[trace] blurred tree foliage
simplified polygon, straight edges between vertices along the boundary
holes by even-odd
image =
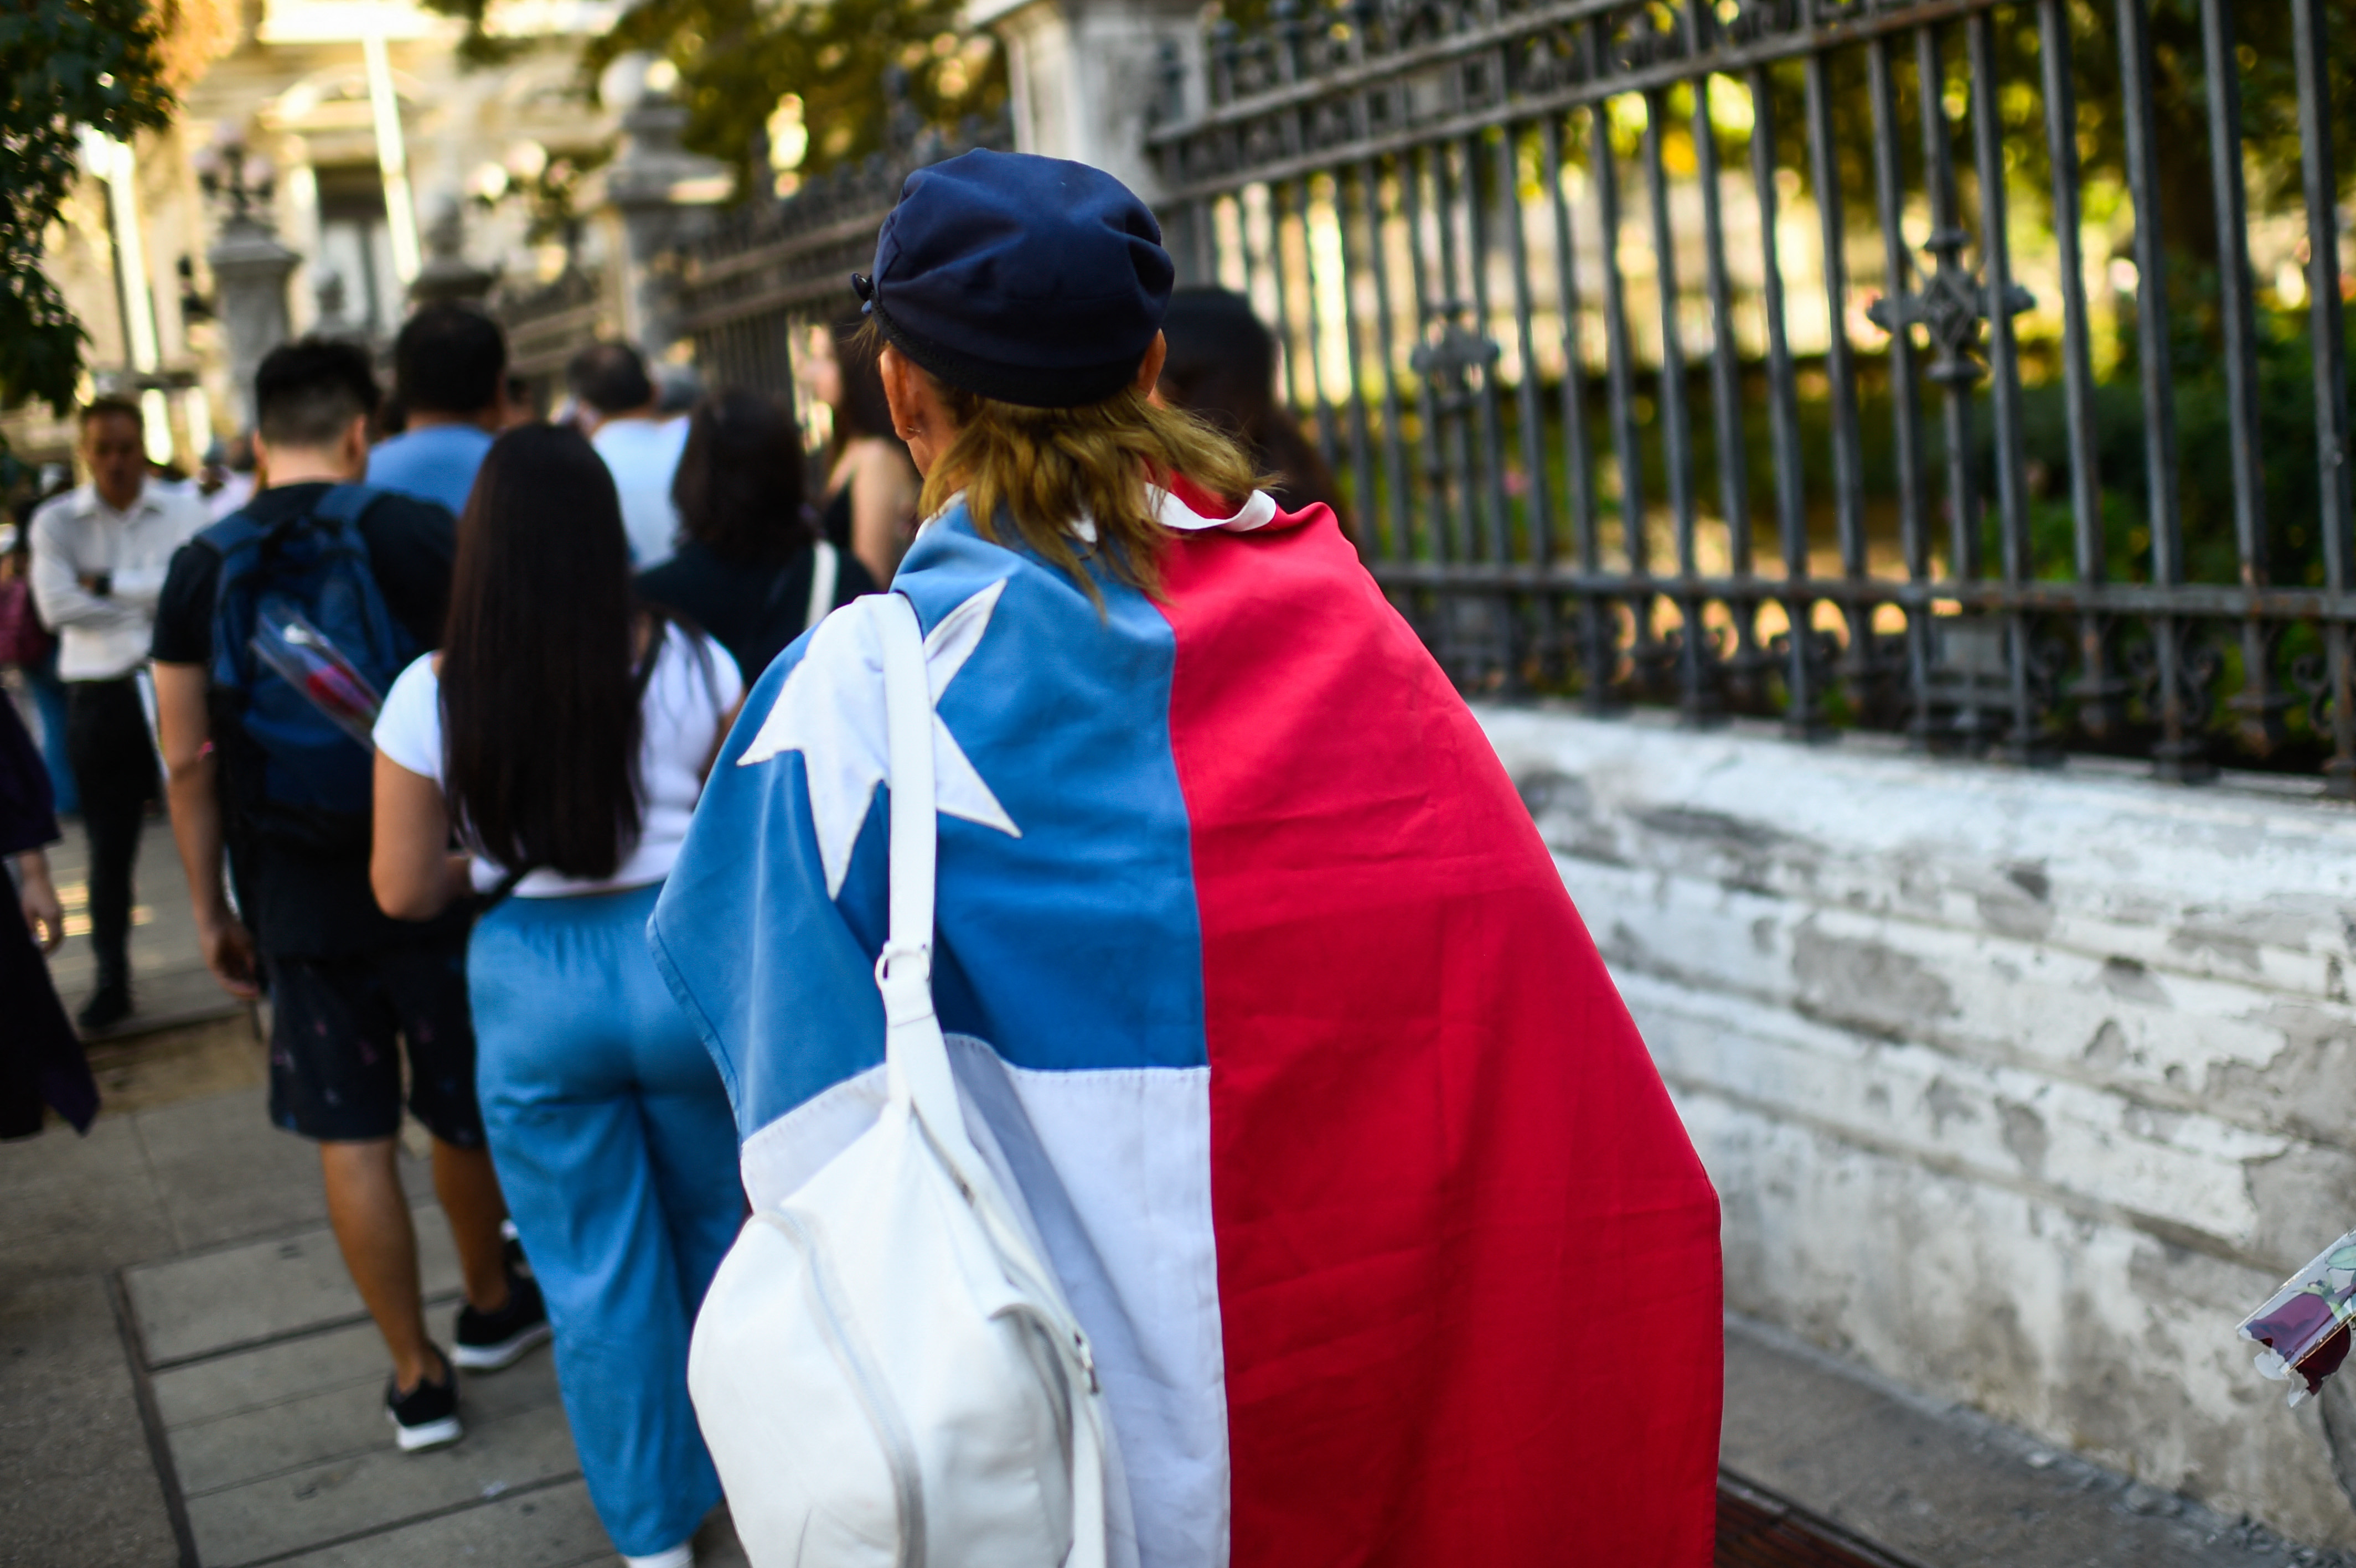
[[[0,80],[5,101],[0,107],[0,406],[39,398],[61,416],[76,398],[88,336],[41,266],[45,238],[80,175],[80,133],[89,128],[123,140],[167,123],[174,101],[164,48],[173,16],[152,10],[145,0],[10,0],[0,11]]]
[[[994,41],[961,30],[959,0],[646,0],[584,51],[583,70],[592,78],[618,55],[642,49],[671,60],[680,73],[680,96],[691,112],[686,145],[735,165],[742,192],[761,190],[769,184],[770,124],[788,97],[798,100],[799,148],[779,148],[778,163],[802,176],[863,157],[886,144],[894,114],[902,110],[886,90],[886,73],[895,66],[905,73],[905,107],[923,122],[951,132],[969,115],[996,115],[1005,101],[1005,75]],[[474,23],[462,53],[477,59],[498,58],[501,41],[482,36],[485,0],[427,0],[434,8]]]

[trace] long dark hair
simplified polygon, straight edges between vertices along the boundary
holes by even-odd
[[[500,435],[486,455],[461,522],[439,680],[445,741],[445,791],[453,814],[487,855],[510,868],[545,867],[571,878],[610,878],[638,835],[642,815],[636,769],[641,722],[632,645],[637,614],[627,540],[611,475],[586,439],[571,428],[530,424]]]
[[[1259,470],[1271,475],[1270,494],[1288,511],[1322,500],[1333,507],[1345,535],[1355,536],[1328,465],[1274,394],[1276,339],[1243,296],[1218,287],[1178,289],[1172,296],[1162,326],[1169,345],[1159,389],[1168,400],[1200,416],[1244,443]]]
[[[787,559],[814,537],[813,518],[806,512],[803,462],[799,433],[788,408],[775,398],[743,388],[726,388],[706,396],[694,408],[671,492],[685,533],[733,565],[770,566]]]

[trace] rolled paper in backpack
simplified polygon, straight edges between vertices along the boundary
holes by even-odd
[[[2269,1380],[2293,1382],[2287,1403],[2295,1407],[2318,1392],[2324,1380],[2339,1369],[2349,1349],[2351,1319],[2356,1317],[2356,1231],[2351,1231],[2321,1251],[2238,1326],[2241,1338],[2263,1347],[2255,1359],[2255,1370]]]
[[[317,630],[300,613],[279,605],[269,605],[259,614],[250,645],[261,661],[361,745],[373,752],[372,731],[381,705],[381,695],[325,634]]]

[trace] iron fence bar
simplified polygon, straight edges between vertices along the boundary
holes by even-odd
[[[1535,309],[1520,176],[1523,138],[1518,131],[1508,131],[1498,139],[1495,174],[1506,221],[1520,375],[1515,389],[1520,454],[1524,474],[1522,512],[1527,560],[1535,566],[1548,566],[1556,557],[1556,529],[1546,451],[1545,405],[1536,356]],[[1534,659],[1543,680],[1552,683],[1559,666],[1559,618],[1552,605],[1515,606],[1517,622],[1526,607],[1537,615]],[[1515,678],[1521,667],[1532,661],[1516,661]]]
[[[1256,180],[1233,191],[1237,240],[1237,251],[1241,277],[1240,293],[1252,303],[1256,314],[1259,308],[1256,293],[1256,275],[1259,270],[1255,263],[1251,202],[1248,198],[1250,190],[1257,185],[1265,197],[1269,191],[1266,185]],[[1279,354],[1282,354],[1284,347],[1280,337],[1277,347]]]
[[[1462,144],[1462,186],[1466,216],[1466,258],[1474,325],[1473,335],[1491,350],[1481,372],[1476,411],[1485,474],[1484,499],[1489,517],[1487,548],[1494,560],[1513,560],[1511,519],[1505,488],[1502,419],[1497,392],[1498,360],[1490,335],[1493,323],[1489,283],[1489,239],[1488,205],[1482,197],[1478,140],[1468,136]],[[1509,179],[1501,183],[1496,198],[1511,202],[1515,187]],[[1525,360],[1524,379],[1533,373]]]
[[[1593,464],[1586,423],[1587,379],[1580,339],[1580,307],[1571,205],[1564,190],[1563,118],[1551,115],[1540,123],[1545,176],[1554,224],[1558,296],[1562,325],[1565,363],[1560,396],[1565,438],[1566,485],[1571,499],[1576,556],[1581,570],[1591,575],[1601,571],[1601,530]],[[1579,605],[1580,649],[1586,673],[1584,701],[1590,711],[1608,712],[1614,705],[1612,677],[1615,660],[1606,605],[1591,596],[1582,597]]]
[[[1680,576],[1688,580],[1697,575],[1695,500],[1692,486],[1692,451],[1679,310],[1679,293],[1663,141],[1667,119],[1667,91],[1656,89],[1644,97],[1646,119],[1643,145],[1649,223],[1655,254],[1655,272],[1662,336],[1659,407],[1663,429],[1666,476]],[[1676,602],[1682,623],[1678,640],[1680,714],[1687,724],[1704,724],[1715,718],[1719,710],[1699,600],[1687,595]]]
[[[2039,0],[2040,50],[2047,148],[2051,169],[2052,215],[2063,315],[2062,350],[2075,565],[2080,581],[2099,581],[2108,575],[2094,406],[2094,386],[2081,238],[2081,174],[2077,145],[2078,118],[2066,9],[2062,0]],[[2081,730],[2100,738],[2115,732],[2124,717],[2121,700],[2126,691],[2113,672],[2106,624],[2090,615],[2078,623],[2079,677],[2072,689]]]
[[[686,275],[690,288],[702,290],[744,275],[789,270],[796,261],[874,234],[895,202],[887,201],[819,228],[760,243],[731,254],[704,251],[693,255]]]
[[[2153,67],[2147,0],[2115,0],[2126,169],[2133,212],[2138,367],[2142,397],[2151,582],[2165,591],[2182,584],[2184,571],[2170,336],[2159,197],[2158,157],[2151,100]],[[2156,775],[2173,782],[2195,782],[2214,773],[2187,692],[2179,624],[2164,608],[2151,624],[2149,656],[2153,709],[2161,733],[2153,749]]]
[[[1774,112],[1766,69],[1759,66],[1748,74],[1754,120],[1751,145],[1751,174],[1761,232],[1762,293],[1768,337],[1769,401],[1778,528],[1787,581],[1782,598],[1789,624],[1784,729],[1793,738],[1813,741],[1828,733],[1811,662],[1809,576],[1805,527],[1803,459],[1800,447],[1795,373],[1789,347],[1778,237]]]
[[[1525,469],[1524,512],[1530,562],[1542,566],[1550,563],[1556,555],[1554,513],[1547,464],[1542,391],[1536,355],[1533,293],[1528,261],[1525,216],[1519,182],[1521,137],[1510,132],[1497,143],[1496,176],[1507,220],[1506,240],[1511,252],[1517,353],[1522,369],[1516,391],[1522,462]]]
[[[1691,127],[1703,214],[1707,291],[1712,323],[1711,377],[1713,422],[1721,506],[1728,534],[1730,570],[1738,581],[1752,574],[1749,479],[1741,403],[1741,369],[1735,333],[1723,223],[1719,163],[1709,101],[1711,76],[1697,78]],[[1755,704],[1762,661],[1752,624],[1756,597],[1728,602],[1736,643],[1726,669],[1733,695],[1742,705]],[[1698,27],[1703,12],[1697,7],[1690,13]]]
[[[1333,176],[1333,207],[1339,262],[1344,333],[1352,368],[1347,388],[1352,439],[1352,479],[1355,498],[1355,511],[1368,553],[1372,553],[1376,517],[1372,438],[1364,377],[1357,372],[1365,340],[1356,301],[1356,281],[1350,255],[1350,214],[1347,196],[1350,178],[1338,168]],[[1374,197],[1370,177],[1361,171],[1363,200],[1366,203],[1370,222],[1374,222]],[[1384,380],[1388,383],[1387,361],[1386,357]]]
[[[1412,558],[1412,512],[1402,424],[1402,405],[1398,392],[1398,360],[1394,325],[1394,298],[1389,272],[1379,166],[1371,157],[1361,164],[1360,181],[1366,217],[1368,254],[1376,307],[1376,328],[1381,367],[1386,480],[1390,518],[1389,555],[1402,561]],[[1371,490],[1361,509],[1372,545],[1375,512]]]
[[[1311,192],[1307,180],[1294,182],[1293,194],[1301,230],[1307,339],[1306,362],[1319,422],[1319,453],[1330,474],[1339,474],[1337,420],[1324,381],[1322,348],[1323,325],[1319,298],[1316,251],[1312,216]]]
[[[2246,586],[2262,586],[2270,581],[2269,546],[2265,508],[2253,284],[2247,250],[2247,199],[2243,167],[2243,125],[2233,16],[2224,0],[2202,0],[2203,71],[2221,272],[2221,309],[2239,576]],[[2242,628],[2244,684],[2228,703],[2240,717],[2237,727],[2245,744],[2263,756],[2282,741],[2281,701],[2273,691],[2270,630],[2254,620]]]
[[[1929,374],[1941,387],[1950,539],[1949,577],[1974,583],[1981,579],[1980,512],[1974,466],[1973,412],[1970,389],[1981,371],[1971,355],[1977,333],[1975,316],[1933,325],[1935,361]],[[1925,287],[1976,292],[1977,287],[1958,260],[1966,243],[1954,176],[1952,128],[1945,112],[1944,50],[1937,28],[1925,26],[1915,33],[1918,92],[1926,187],[1933,229],[1925,247],[1938,265]],[[1980,710],[1976,682],[1963,682],[1946,732],[1958,745],[1976,750],[1987,740],[1987,721]]]
[[[1852,579],[1867,576],[1858,413],[1853,353],[1847,321],[1847,292],[1845,210],[1832,118],[1828,58],[1821,52],[1805,57],[1804,77],[1811,174],[1819,217],[1828,330],[1826,365],[1832,411],[1831,450],[1837,532],[1843,575]],[[1870,624],[1850,616],[1842,673],[1854,713],[1864,715],[1869,703],[1874,662]]]
[[[1452,514],[1457,524],[1451,542],[1461,559],[1474,559],[1479,550],[1485,519],[1472,480],[1470,439],[1461,399],[1429,377],[1433,404],[1444,421],[1443,453],[1448,464],[1447,481],[1457,501]],[[1441,339],[1433,347],[1436,357],[1445,353],[1461,308],[1457,182],[1452,177],[1451,146],[1444,142],[1431,147],[1430,165],[1433,176],[1433,198],[1441,297],[1426,303],[1427,310],[1437,310]]]
[[[1448,559],[1447,540],[1451,529],[1436,393],[1429,380],[1419,376],[1418,408],[1425,478],[1425,537],[1433,560]],[[1398,160],[1400,187],[1408,230],[1414,305],[1413,327],[1419,346],[1424,341],[1430,293],[1421,195],[1423,168],[1430,162],[1429,148],[1420,156],[1405,153]]]
[[[1268,267],[1275,296],[1276,336],[1278,341],[1280,386],[1288,411],[1296,414],[1310,407],[1312,400],[1301,393],[1299,347],[1293,332],[1290,300],[1291,277],[1285,252],[1285,197],[1291,187],[1272,181],[1266,186],[1269,234]],[[1306,240],[1305,217],[1302,238]]]
[[[1612,71],[1596,70],[1577,81],[1479,112],[1486,124],[1509,116],[1519,121],[1590,104],[1601,99],[1673,84],[1706,69],[1731,74],[2016,3],[2019,0],[1920,0],[1914,4],[1830,20],[1812,20],[1791,31],[1751,42],[1731,42],[1705,56],[1690,54]],[[1614,14],[1629,10],[1629,0],[1587,0],[1579,4],[1547,6],[1495,22],[1474,23],[1435,41],[1258,92],[1230,96],[1192,121],[1150,132],[1146,145],[1155,148],[1215,131],[1234,130],[1320,97],[1390,87],[1458,58],[1486,53],[1530,36],[1600,27]],[[1462,112],[1452,117],[1390,133],[1398,145],[1346,149],[1350,156],[1364,151],[1396,151],[1398,145],[1465,133],[1474,114]],[[1609,39],[1597,37],[1590,59],[1609,59]],[[1201,183],[1213,187],[1225,183],[1215,176]],[[1307,156],[1332,157],[1329,148]],[[1265,167],[1255,177],[1274,177]]]
[[[1619,507],[1622,547],[1631,576],[1643,576],[1650,570],[1642,456],[1634,421],[1633,351],[1626,310],[1624,279],[1619,255],[1621,223],[1617,158],[1611,138],[1607,101],[1590,106],[1590,174],[1595,187],[1604,290],[1607,410],[1619,478]],[[1650,595],[1633,595],[1624,601],[1632,623],[1628,653],[1635,679],[1641,687],[1653,679],[1660,651],[1654,629],[1655,610]],[[1596,53],[1602,53],[1601,38],[1596,39]]]
[[[1362,552],[1375,555],[1379,523],[1366,389],[1357,368],[1363,341],[1357,300],[1356,269],[1351,259],[1349,214],[1345,195],[1345,165],[1336,164],[1333,174],[1337,242],[1341,260],[1344,319],[1351,357],[1350,384],[1357,525],[1363,535]],[[1397,406],[1384,267],[1379,183],[1376,161],[1368,157],[1356,164],[1355,173],[1374,261],[1373,280],[1377,298],[1380,360],[1386,411],[1383,421],[1386,466],[1396,505],[1405,505],[1405,479],[1398,461]],[[1376,0],[1350,0],[1353,21],[1348,44],[1353,60],[1364,59],[1367,24],[1376,14]],[[1352,94],[1347,104],[1352,134],[1362,139],[1370,126],[1367,95]]]
[[[2308,224],[2309,324],[2316,406],[2319,499],[2319,517],[2327,585],[2336,593],[2348,591],[2351,566],[2350,440],[2335,160],[2329,117],[2331,111],[2325,11],[2312,0],[2291,0],[2301,138],[2303,192]],[[2340,799],[2356,798],[2356,649],[2344,625],[2326,627],[2325,667],[2316,680],[2311,716],[2329,710],[2332,755],[2324,767],[2328,792]]]
[[[1929,549],[1922,506],[1922,430],[1912,325],[1895,316],[1889,328],[1889,359],[1901,547],[1909,581],[1922,582],[1930,578]],[[1890,38],[1871,39],[1866,48],[1875,147],[1873,162],[1877,218],[1883,242],[1886,300],[1895,302],[1908,293],[1912,266],[1903,225],[1904,180],[1900,157],[1901,142]],[[1926,617],[1909,613],[1905,632],[1908,701],[1907,732],[1918,746],[1928,743],[1933,722],[1930,682],[1933,656]]]
[[[1980,208],[1982,278],[1988,330],[1994,453],[2003,575],[2014,586],[2034,576],[2022,472],[2019,366],[2011,320],[2013,290],[1993,19],[1983,12],[1965,22],[1971,87],[1970,109]],[[2029,629],[2024,617],[2014,612],[2006,620],[2011,720],[2002,750],[2008,760],[2021,763],[2052,760],[2056,755],[2042,741],[2031,689]]]
[[[1619,479],[1622,544],[1632,572],[1642,574],[1647,569],[1643,475],[1634,421],[1632,353],[1620,255],[1621,220],[1615,151],[1612,144],[1607,107],[1600,103],[1591,110],[1589,170],[1594,187],[1603,283],[1608,411]],[[1640,615],[1639,642],[1644,641],[1646,615]]]

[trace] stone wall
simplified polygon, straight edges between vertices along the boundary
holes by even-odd
[[[2287,1412],[2281,1386],[2257,1381],[2233,1326],[2282,1276],[2356,1221],[2356,1017],[2347,982],[2356,954],[2356,813],[2320,802],[2312,781],[2169,788],[2099,762],[2045,773],[1916,758],[1867,738],[1809,750],[1762,731],[1681,731],[1650,716],[1601,722],[1547,709],[1484,708],[1481,714],[1658,1061],[1724,1200],[1728,1305],[1783,1325],[1927,1392],[1961,1400],[2094,1459],[2319,1544],[2356,1545],[2356,1515],[2338,1477],[2356,1485],[2356,1401],[2343,1393]]]

